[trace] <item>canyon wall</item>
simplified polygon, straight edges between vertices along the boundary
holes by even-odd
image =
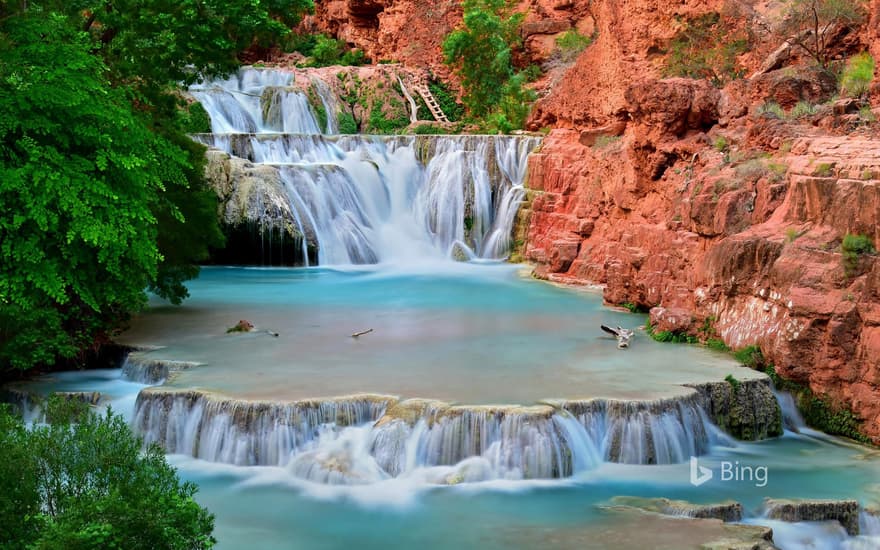
[[[782,376],[808,386],[836,406],[852,409],[874,441],[880,441],[880,327],[877,280],[880,269],[875,256],[863,255],[847,268],[840,244],[847,233],[865,235],[880,243],[880,156],[880,138],[846,101],[817,107],[816,113],[798,120],[783,120],[774,114],[762,115],[757,107],[771,100],[788,109],[803,100],[819,105],[829,100],[836,89],[820,72],[776,70],[717,90],[704,81],[661,79],[656,61],[680,18],[717,8],[711,1],[672,6],[657,2],[593,3],[600,35],[556,88],[536,106],[532,127],[554,126],[540,153],[531,158],[529,187],[533,190],[524,258],[537,264],[536,275],[557,281],[603,283],[607,302],[650,308],[655,328],[721,339],[735,349],[758,344]]]
[[[689,0],[675,4],[658,0],[533,0],[519,4],[528,14],[522,29],[525,61],[544,64],[545,76],[538,83],[539,97],[528,126],[549,131],[541,150],[530,159],[530,198],[523,211],[524,258],[536,264],[536,276],[572,283],[602,283],[609,304],[631,303],[650,310],[655,328],[719,338],[735,349],[758,344],[782,376],[808,386],[836,406],[853,410],[874,442],[880,442],[880,266],[875,255],[862,254],[847,262],[840,247],[846,233],[866,235],[880,243],[880,136],[854,103],[833,100],[837,85],[820,71],[785,68],[760,74],[757,70],[777,44],[767,42],[738,59],[751,79],[734,81],[721,90],[704,81],[661,78],[668,45],[687,19],[730,8],[725,0]],[[365,50],[374,59],[389,59],[449,77],[438,45],[462,17],[456,1],[388,0],[338,0],[322,4],[307,25],[332,33]],[[871,0],[868,25],[846,36],[843,54],[868,47],[880,58],[880,0]],[[553,61],[554,38],[571,27],[596,38],[573,64]],[[802,100],[819,106],[814,113],[794,120],[758,109],[770,100],[789,110]],[[753,17],[772,18],[775,3],[735,2]],[[877,79],[871,91],[875,106],[880,102]]]

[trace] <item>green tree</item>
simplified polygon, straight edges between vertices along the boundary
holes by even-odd
[[[17,17],[3,26],[6,40],[0,43],[0,54],[6,62],[0,68],[0,286],[0,360],[20,368],[53,361],[56,356],[71,356],[90,343],[100,328],[119,322],[127,312],[138,309],[145,301],[144,288],[156,276],[158,259],[156,220],[152,208],[165,185],[185,185],[186,155],[150,131],[148,119],[133,112],[125,92],[109,87],[102,59],[91,54],[91,43],[83,33],[71,29],[59,15],[44,17]]]
[[[733,79],[741,77],[743,72],[737,65],[737,57],[749,49],[749,41],[747,35],[732,24],[729,19],[716,12],[712,12],[695,18],[684,21],[682,30],[678,32],[671,42],[664,72],[666,76],[678,76],[692,78],[707,78],[715,85],[720,86]]]
[[[213,547],[213,516],[192,499],[197,487],[190,483],[181,483],[174,469],[168,465],[161,450],[154,446],[142,452],[140,440],[133,435],[123,418],[108,411],[105,415],[87,413],[78,416],[78,423],[72,424],[56,412],[53,416],[58,422],[29,430],[4,407],[0,407],[0,485],[4,490],[0,498],[0,546],[13,549],[79,549],[110,548],[143,549],[199,549]]]
[[[829,40],[831,34],[836,28],[856,25],[864,20],[866,13],[865,0],[786,0],[781,30],[788,42],[799,47],[822,67],[827,68],[830,61],[830,50],[833,45]]]
[[[512,13],[512,4],[507,0],[464,0],[463,27],[455,30],[448,35],[442,45],[444,61],[452,67],[461,80],[465,92],[463,101],[473,117],[483,117],[489,114],[502,98],[504,86],[515,74],[512,56],[512,48],[518,46],[521,41],[518,30],[523,18],[522,13]]]
[[[276,41],[313,5],[309,0],[34,0],[27,2],[0,1],[0,131],[0,375],[9,368],[23,369],[77,356],[143,306],[147,287],[178,304],[188,293],[182,282],[198,274],[197,262],[207,257],[209,247],[223,243],[216,215],[216,199],[204,180],[204,148],[188,139],[186,109],[178,88],[204,76],[225,73],[235,68],[242,49]]]

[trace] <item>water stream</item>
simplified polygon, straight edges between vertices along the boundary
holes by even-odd
[[[318,265],[341,265],[423,261],[428,258],[497,259],[507,256],[515,213],[522,199],[527,155],[539,145],[541,138],[525,136],[334,136],[324,135],[306,92],[294,85],[293,76],[275,71],[244,70],[230,79],[199,84],[190,90],[211,116],[213,133],[195,137],[199,141],[250,162],[275,169],[286,196],[295,236],[318,250]],[[314,78],[310,83],[327,114],[326,133],[336,131],[337,104],[326,83]],[[250,212],[251,221],[263,228],[266,224],[260,209]],[[309,256],[304,247],[300,262],[309,265]]]

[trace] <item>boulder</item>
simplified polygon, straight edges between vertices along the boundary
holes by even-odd
[[[859,503],[854,500],[794,500],[772,499],[767,498],[764,502],[765,515],[770,519],[792,522],[809,521],[829,521],[836,520],[844,527],[848,534],[855,536],[859,534]]]

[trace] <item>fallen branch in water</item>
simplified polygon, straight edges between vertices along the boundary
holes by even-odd
[[[370,328],[368,329],[363,331],[357,332],[352,334],[351,337],[356,338],[362,335],[364,335],[373,332],[374,328]]]
[[[270,335],[274,337],[278,337],[279,335],[279,333],[266,329],[265,332]]]

